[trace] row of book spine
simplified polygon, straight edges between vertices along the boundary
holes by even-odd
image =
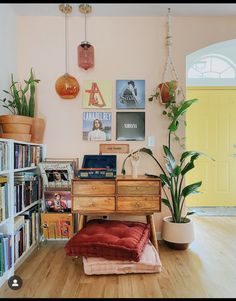
[[[12,236],[9,234],[0,233],[0,276],[1,276],[12,267]]]
[[[26,208],[26,207],[42,198],[42,180],[41,176],[30,172],[24,172],[22,173],[16,173],[14,177],[14,214],[20,212]]]
[[[8,182],[8,178],[5,176],[0,176],[0,223],[6,219],[9,218],[10,214],[10,205],[8,199],[8,193],[9,189]]]
[[[37,240],[39,232],[39,213],[35,208],[28,211],[26,211],[20,215],[15,217],[14,222],[14,262],[16,262]]]
[[[0,141],[0,171],[3,171],[8,169],[8,143],[6,142]]]
[[[43,151],[41,146],[35,145],[27,145],[15,143],[14,146],[14,169],[18,169],[23,168],[36,166],[42,161],[43,155]]]

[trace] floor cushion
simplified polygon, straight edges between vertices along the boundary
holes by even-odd
[[[142,254],[139,262],[131,261],[109,260],[99,257],[83,257],[84,272],[88,275],[114,274],[142,273],[158,273],[162,271],[162,266],[158,252],[156,250],[149,240],[149,242],[146,245]]]
[[[127,260],[139,261],[144,248],[148,241],[150,234],[150,225],[140,222],[129,221],[109,220],[101,220],[95,219],[89,221],[84,228],[80,230],[77,234],[70,239],[65,246],[66,255],[73,256],[100,257],[108,259]]]

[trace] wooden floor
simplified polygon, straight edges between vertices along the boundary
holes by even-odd
[[[106,298],[151,298],[155,297],[166,298],[225,298],[231,298],[236,297],[236,217],[224,217],[194,216],[195,236],[195,240],[187,250],[178,251],[167,248],[162,242],[159,242],[160,257],[164,268],[160,274],[138,274],[95,276],[86,276],[83,271],[81,259],[76,266],[70,257],[66,257],[62,244],[53,244],[42,245],[40,249],[32,254],[15,273],[23,279],[23,285],[21,289],[16,291],[11,290],[6,283],[0,289],[0,297],[17,298]]]

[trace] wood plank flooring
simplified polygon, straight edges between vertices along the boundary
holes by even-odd
[[[70,257],[66,257],[63,244],[44,244],[29,257],[19,268],[16,272],[23,280],[23,285],[21,289],[16,291],[11,290],[6,283],[0,289],[0,298],[7,298],[126,298],[229,298],[236,297],[236,217],[228,217],[194,216],[195,240],[187,250],[173,250],[166,247],[162,241],[159,242],[160,257],[163,265],[163,269],[161,273],[155,274],[139,274],[92,276],[84,275],[82,262],[81,258],[76,265]]]

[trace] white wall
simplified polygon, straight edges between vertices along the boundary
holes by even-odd
[[[9,90],[11,73],[17,76],[16,72],[17,68],[16,61],[17,51],[16,44],[17,46],[16,37],[16,16],[11,7],[7,4],[0,4],[0,42],[1,40],[0,52],[0,98],[6,97],[6,94],[1,90]],[[6,110],[1,106],[0,107],[0,115],[10,112]]]

